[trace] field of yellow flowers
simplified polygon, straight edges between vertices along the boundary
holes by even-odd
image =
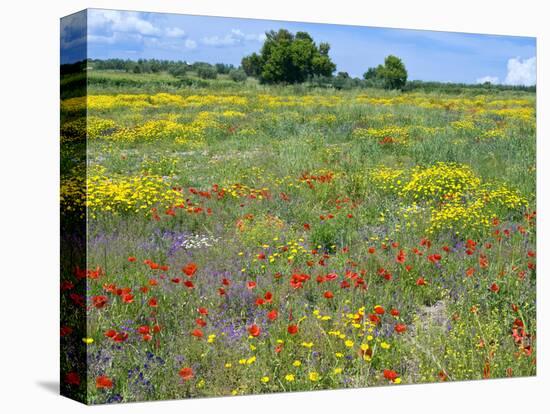
[[[68,312],[61,328],[61,341],[71,350],[71,341],[86,347],[87,365],[85,372],[62,359],[62,385],[83,392],[90,403],[121,402],[528,376],[536,373],[535,254],[535,95],[523,92],[469,92],[462,95],[390,92],[366,89],[347,91],[322,90],[298,91],[290,87],[245,86],[238,89],[212,87],[156,90],[145,93],[105,88],[89,88],[87,97],[62,100],[62,213],[86,217],[87,268],[76,268],[62,277],[62,307],[85,307],[87,323],[82,334]],[[73,157],[83,138],[87,138],[85,173]],[[74,293],[77,285],[86,285],[86,295]]]

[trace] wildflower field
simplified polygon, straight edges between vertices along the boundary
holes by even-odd
[[[85,395],[90,403],[120,402],[468,380],[536,375],[535,94],[530,92],[472,90],[459,94],[393,92],[374,89],[335,90],[236,84],[218,79],[200,87],[182,87],[151,75],[92,72],[86,98],[67,97],[61,101],[62,131],[61,213],[87,218],[85,268],[73,267],[62,275],[61,300],[66,312],[60,336],[68,355],[62,359],[62,385]],[[84,132],[87,139],[85,174],[72,155]],[[71,363],[70,353],[84,346],[88,365],[85,371]],[[86,309],[85,331],[77,330],[72,309]],[[85,294],[77,294],[78,286],[85,286]]]

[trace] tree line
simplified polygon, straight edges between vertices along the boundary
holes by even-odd
[[[179,79],[185,80],[191,71],[202,80],[216,79],[219,75],[223,75],[236,82],[244,82],[250,77],[257,79],[261,84],[301,84],[306,83],[312,86],[340,89],[349,89],[361,87],[371,87],[401,90],[423,89],[428,90],[446,90],[450,91],[467,88],[480,88],[502,90],[523,90],[534,91],[535,87],[483,84],[485,85],[413,81],[408,81],[408,73],[404,63],[398,56],[388,55],[382,63],[375,67],[367,68],[362,78],[354,77],[343,71],[336,72],[336,65],[329,56],[330,44],[326,42],[316,43],[309,33],[301,31],[294,34],[285,29],[266,32],[266,38],[260,50],[242,58],[240,66],[222,63],[211,64],[206,62],[189,63],[185,61],[150,59],[131,60],[127,59],[88,59],[88,67],[100,70],[116,70],[134,73],[152,73],[167,72]],[[72,65],[62,65],[66,71],[71,71]]]

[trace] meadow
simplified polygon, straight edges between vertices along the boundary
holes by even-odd
[[[78,303],[86,308],[86,336],[77,338],[69,316],[61,330],[62,341],[76,340],[86,345],[87,373],[78,373],[67,363],[62,381],[86,394],[89,403],[121,402],[485,379],[536,375],[536,197],[536,129],[535,94],[531,92],[468,90],[458,94],[419,91],[403,92],[368,89],[339,90],[237,83],[225,79],[183,86],[168,74],[121,74],[114,72],[90,72],[86,98],[68,97],[62,100],[62,211],[87,217],[87,267],[63,275],[62,303]],[[87,174],[71,163],[70,143],[85,129],[87,137]],[[87,285],[85,299],[71,294],[78,283]]]

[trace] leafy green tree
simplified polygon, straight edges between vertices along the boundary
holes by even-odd
[[[229,78],[236,82],[242,82],[246,81],[247,77],[247,75],[244,70],[240,69],[232,69],[229,73]]]
[[[229,74],[230,71],[236,68],[231,64],[217,63],[215,65],[216,70],[218,74]]]
[[[377,68],[373,67],[371,67],[363,74],[363,78],[366,80],[374,80],[378,78],[379,76]],[[378,66],[381,67],[381,65]]]
[[[262,67],[261,57],[256,53],[252,53],[252,54],[243,58],[241,62],[241,65],[246,75],[254,77],[259,77],[261,72],[261,65]]]
[[[255,53],[243,58],[241,64],[247,75],[258,77],[262,83],[300,83],[314,76],[331,76],[337,67],[330,59],[328,53],[331,46],[327,43],[321,43],[318,47],[311,36],[305,32],[298,32],[294,35],[284,28],[276,32],[272,31],[266,33],[266,38],[259,55]]]
[[[196,69],[198,77],[202,79],[216,79],[218,73],[215,67],[211,65],[205,64],[201,64]]]
[[[187,70],[187,65],[184,63],[180,64],[175,64],[171,66],[168,70],[169,73],[173,76],[180,79],[184,78],[186,74]]]
[[[390,55],[385,58],[384,65],[377,68],[376,71],[378,75],[384,82],[384,86],[389,89],[403,89],[406,84],[408,75],[405,66],[400,58]]]

